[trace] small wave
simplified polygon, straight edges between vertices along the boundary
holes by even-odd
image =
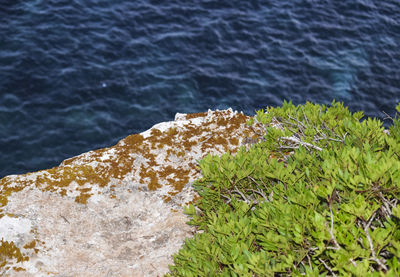
[[[0,176],[45,168],[58,164],[69,155],[73,155],[115,142],[119,138],[148,128],[157,122],[171,119],[176,112],[202,111],[211,108],[224,108],[229,106],[250,113],[267,105],[280,105],[284,99],[300,103],[309,100],[328,104],[333,98],[344,102],[353,110],[363,109],[370,116],[383,117],[381,109],[394,116],[394,102],[399,101],[400,56],[397,43],[400,39],[400,3],[387,0],[375,2],[362,0],[337,2],[283,1],[272,0],[267,4],[249,1],[234,4],[228,0],[195,2],[175,1],[162,3],[146,0],[134,1],[79,0],[69,1],[5,1],[0,7],[0,37],[2,44],[0,55],[0,126],[3,138],[0,148],[5,159],[0,162]]]

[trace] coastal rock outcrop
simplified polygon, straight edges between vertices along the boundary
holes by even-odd
[[[190,186],[201,174],[196,162],[208,154],[221,154],[227,151],[233,153],[247,141],[254,140],[257,136],[253,127],[246,124],[248,117],[229,109],[195,114],[177,114],[174,121],[161,123],[142,133],[128,136],[112,147],[91,151],[63,161],[58,167],[26,174],[7,176],[0,180],[0,275],[25,276],[159,276],[168,271],[168,264],[173,263],[172,254],[177,252],[186,238],[193,236],[195,229],[185,223],[188,219],[183,213],[183,206],[196,201],[197,195]]]

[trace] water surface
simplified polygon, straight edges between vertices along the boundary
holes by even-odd
[[[344,102],[352,111],[363,110],[369,116],[383,117],[382,110],[394,116],[394,108],[400,100],[400,2],[387,0],[321,1],[278,0],[264,1],[198,1],[58,0],[2,0],[0,6],[0,176],[27,172],[56,166],[66,158],[91,150],[112,145],[127,135],[143,131],[158,122],[172,120],[176,112],[197,112],[231,107],[249,114],[262,107],[280,105],[285,98],[297,104],[306,102],[329,103],[334,99]]]

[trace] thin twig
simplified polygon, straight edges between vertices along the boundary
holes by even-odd
[[[312,265],[310,256],[307,254],[308,262],[311,269],[312,269]]]
[[[245,201],[248,205],[251,201],[248,200],[241,191],[240,192],[236,186],[235,187],[235,191],[241,195],[241,196],[244,200],[244,203]]]
[[[322,151],[322,148],[319,147],[309,143],[307,143],[293,137],[281,137],[281,139],[287,140],[291,142],[299,144],[303,146],[309,147],[315,149],[319,151]]]
[[[301,107],[304,118],[309,126],[310,124],[306,115],[305,114],[304,109],[305,108]]]
[[[296,118],[294,118],[289,115],[288,118],[293,120],[297,122],[301,127],[305,129],[307,127],[305,125]]]
[[[279,149],[299,149],[299,146],[279,146]]]
[[[200,216],[204,214],[202,210],[196,206],[194,204],[195,211],[198,216]]]
[[[269,202],[272,202],[273,200],[273,196],[274,194],[272,188],[271,191],[269,195],[268,196]],[[261,182],[264,186],[267,191],[269,191],[267,190],[271,188],[268,186],[267,185],[261,178],[260,180]]]
[[[287,120],[283,120],[282,123],[283,123],[297,127],[299,127],[299,124],[296,124],[291,122]],[[290,116],[289,115],[289,119],[295,120],[297,119],[295,119]],[[298,123],[303,124],[301,122]]]
[[[232,200],[232,199],[222,194],[219,194],[226,199],[229,199],[227,200],[229,201],[224,204],[229,204]]]
[[[291,125],[296,126],[303,135],[304,135],[304,134],[303,130],[306,129],[306,126],[296,118],[294,118],[289,115],[288,118],[297,122],[299,124],[294,124],[288,121],[285,121],[285,123],[289,123]]]
[[[389,119],[393,121],[394,121],[394,119],[384,111],[382,111],[386,116],[384,119],[384,120]]]
[[[326,137],[326,134],[325,134],[318,129],[316,125],[313,125],[313,127],[316,131],[317,133],[321,135]]]
[[[343,143],[345,141],[341,139],[336,139],[332,138],[328,137],[330,138],[324,137],[318,137],[313,139],[315,140],[313,141],[324,140],[329,140]]]
[[[376,262],[379,266],[381,268],[385,271],[389,270],[388,269],[377,257],[374,248],[373,243],[368,230],[376,214],[376,212],[375,211],[366,225],[365,222],[363,222],[364,226],[364,231],[366,235],[367,239],[369,243],[370,248],[372,255],[372,260]]]
[[[327,268],[329,270],[332,275],[336,277],[337,276],[329,266],[320,258],[317,259],[326,267],[324,268]]]
[[[257,182],[253,177],[249,176],[247,176],[250,180],[254,182],[257,186],[261,186],[261,185],[257,183]]]
[[[329,231],[331,236],[331,240],[333,241],[335,247],[331,249],[338,250],[341,248],[336,239],[333,232],[333,224],[334,226],[333,214],[330,203],[329,206],[331,222]]]
[[[281,127],[283,126],[281,125],[283,125],[277,118],[273,117],[271,121],[271,126],[281,130],[285,129]]]
[[[250,126],[250,129],[257,135],[258,135],[259,138],[265,141],[264,136],[263,134],[258,132],[258,131],[253,128],[253,126]]]
[[[70,224],[70,223],[67,219],[67,218],[62,215],[60,215],[65,221],[66,222]]]
[[[383,209],[386,214],[386,216],[391,216],[392,212],[392,211],[389,206],[390,202],[385,198],[384,197],[382,193],[383,192],[379,192],[379,196],[382,201],[383,201],[384,205]]]
[[[260,195],[268,202],[269,202],[268,198],[266,197],[264,193],[260,190],[248,189],[249,190],[250,190]]]

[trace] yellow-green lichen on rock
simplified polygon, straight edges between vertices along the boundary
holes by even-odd
[[[11,236],[12,240],[4,240],[4,245],[14,251],[2,256],[3,269],[5,274],[17,274],[17,270],[24,270],[24,276],[68,274],[86,276],[94,274],[104,276],[111,272],[118,275],[155,276],[167,271],[173,253],[178,250],[185,238],[194,234],[195,229],[185,224],[187,219],[182,212],[182,206],[195,201],[198,196],[189,185],[201,175],[196,162],[209,154],[221,154],[227,151],[235,153],[247,140],[257,140],[257,125],[247,126],[248,117],[229,109],[195,114],[177,114],[174,121],[161,123],[142,133],[130,135],[112,147],[91,151],[66,160],[57,167],[32,173],[8,176],[0,180],[0,219],[8,214],[13,214],[29,223],[30,232],[23,231],[17,236]]]

